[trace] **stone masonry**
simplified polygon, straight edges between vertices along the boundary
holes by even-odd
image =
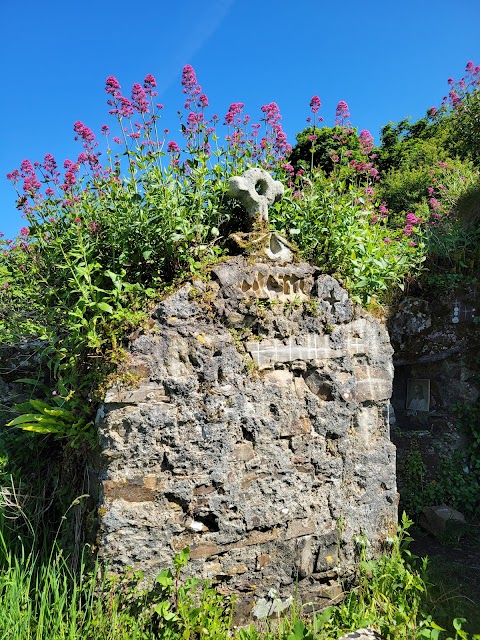
[[[154,312],[154,328],[131,342],[129,367],[139,380],[136,388],[114,387],[109,390],[98,415],[102,461],[100,467],[101,495],[99,549],[113,572],[129,566],[142,569],[152,576],[172,563],[173,554],[189,545],[192,559],[188,571],[211,579],[226,592],[239,594],[238,615],[263,617],[289,604],[294,593],[303,601],[322,605],[341,594],[341,584],[352,575],[359,537],[377,551],[396,525],[397,498],[395,472],[395,450],[389,439],[387,409],[392,387],[392,351],[387,332],[377,320],[355,307],[337,281],[307,264],[269,264],[238,257],[215,266],[208,281],[188,284],[163,301]]]

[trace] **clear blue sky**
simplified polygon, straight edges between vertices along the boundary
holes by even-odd
[[[244,102],[254,121],[258,121],[261,105],[274,101],[279,105],[290,142],[294,143],[295,133],[304,128],[311,96],[318,93],[323,105],[319,114],[332,126],[337,102],[344,99],[350,107],[352,125],[370,130],[377,141],[381,125],[407,117],[419,118],[431,105],[438,105],[447,91],[447,77],[460,78],[469,59],[480,65],[480,0],[404,0],[400,3],[389,0],[298,1],[270,0],[154,0],[150,2],[127,2],[123,0],[84,0],[80,2],[24,0],[18,3],[2,1],[0,11],[0,65],[2,90],[0,104],[0,231],[12,237],[24,223],[15,208],[15,192],[4,176],[18,166],[24,158],[41,161],[46,153],[52,153],[60,163],[66,158],[75,159],[81,148],[73,140],[72,124],[79,119],[98,133],[101,124],[109,122],[104,83],[109,74],[117,77],[126,96],[132,84],[152,72],[159,84],[159,101],[165,104],[163,122],[178,141],[176,112],[183,104],[180,81],[183,64],[193,64],[200,84],[210,100],[211,112],[223,116],[231,102]]]

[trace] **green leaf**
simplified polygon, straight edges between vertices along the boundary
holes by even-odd
[[[37,423],[33,424],[23,424],[18,427],[25,431],[40,433],[42,434],[55,433],[62,433],[62,431],[54,426],[41,425]]]
[[[33,414],[29,413],[31,414],[24,414],[17,417],[8,423],[7,424],[6,426],[16,426],[24,423],[28,423],[34,421],[36,421],[39,416],[38,414]]]
[[[98,302],[96,305],[99,309],[106,312],[111,314],[114,311],[112,306],[104,302]]]
[[[173,584],[173,576],[170,570],[166,569],[161,571],[159,575],[156,577],[156,581],[162,586],[165,588],[171,587]]]

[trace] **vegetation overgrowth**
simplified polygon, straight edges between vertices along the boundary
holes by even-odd
[[[0,536],[0,638],[7,640],[112,640],[196,639],[203,638],[253,640],[334,640],[342,634],[367,626],[378,631],[388,640],[429,638],[433,640],[480,639],[480,634],[469,635],[464,618],[456,617],[449,632],[424,611],[435,606],[428,595],[427,563],[418,561],[408,550],[410,521],[404,516],[397,536],[388,540],[389,548],[378,560],[368,558],[366,540],[359,540],[358,583],[341,605],[311,613],[311,603],[293,605],[290,611],[256,626],[238,627],[234,625],[235,599],[217,592],[208,582],[193,578],[184,579],[180,573],[189,561],[189,549],[184,549],[175,557],[172,568],[161,571],[152,583],[146,585],[142,572],[128,572],[122,577],[109,576],[98,563],[88,570],[88,548],[86,548],[77,574],[72,573],[64,556],[55,544],[41,554],[25,546],[20,540],[11,541],[4,526]]]
[[[143,84],[134,84],[130,98],[124,96],[117,78],[108,77],[105,88],[112,124],[102,126],[102,143],[82,121],[74,124],[75,138],[82,148],[75,160],[65,160],[62,169],[50,153],[40,162],[25,161],[8,176],[18,192],[17,205],[27,221],[16,239],[0,239],[0,345],[31,344],[38,364],[38,376],[21,381],[31,389],[29,399],[13,407],[0,407],[10,416],[2,437],[4,473],[26,483],[32,460],[47,451],[55,461],[52,479],[65,457],[80,460],[95,443],[94,413],[103,388],[124,358],[124,337],[135,328],[148,325],[148,310],[176,281],[205,274],[209,265],[232,252],[231,232],[243,230],[245,215],[227,193],[228,178],[254,166],[263,166],[286,185],[285,198],[270,208],[270,224],[297,244],[303,257],[341,280],[355,300],[365,305],[390,303],[399,291],[428,283],[441,291],[477,278],[480,258],[480,68],[469,61],[464,78],[457,82],[449,78],[449,91],[439,108],[431,107],[420,121],[385,125],[378,148],[367,130],[359,132],[351,125],[348,104],[338,103],[334,127],[321,127],[319,96],[312,97],[307,128],[299,134],[293,151],[282,129],[280,112],[275,102],[263,106],[257,124],[245,113],[243,103],[233,103],[223,119],[209,112],[209,102],[189,64],[183,70],[184,111],[179,112],[181,137],[174,139],[160,126],[162,105],[156,103],[155,78],[147,74]],[[16,554],[4,544],[5,589],[21,582],[24,594],[55,586],[57,599],[66,607],[91,602],[99,584],[76,583],[61,555],[52,554],[46,564],[35,551]],[[24,598],[16,610],[44,620],[53,591],[29,604]],[[279,632],[290,640],[317,633],[296,620]],[[107,627],[96,635],[82,637],[150,637],[147,630],[114,633]],[[427,618],[423,626],[393,637],[437,637]],[[72,630],[18,637],[74,637],[77,622],[69,622]],[[108,590],[108,606],[124,611],[125,602]],[[394,595],[383,581],[383,604],[388,608]],[[378,603],[369,610],[379,627],[382,609]],[[465,637],[459,623],[456,637]]]

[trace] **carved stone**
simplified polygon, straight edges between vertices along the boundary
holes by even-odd
[[[233,197],[239,200],[242,205],[246,210],[251,220],[257,222],[258,229],[268,227],[268,206],[281,199],[284,192],[284,185],[278,181],[273,180],[269,173],[261,168],[253,168],[248,170],[241,176],[236,176],[229,179],[229,194]]]

